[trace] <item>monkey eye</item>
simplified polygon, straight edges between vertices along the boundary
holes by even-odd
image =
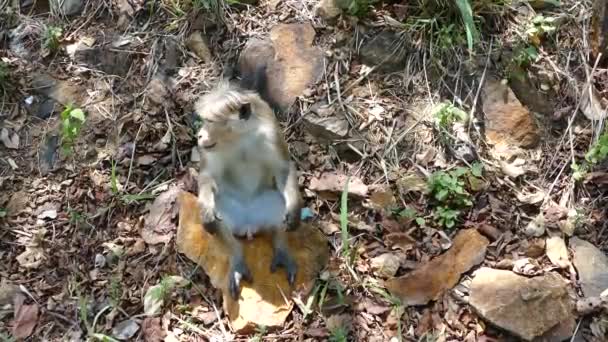
[[[250,117],[252,113],[251,104],[249,103],[245,103],[247,104],[243,104],[239,110],[239,119],[244,120],[248,120]]]

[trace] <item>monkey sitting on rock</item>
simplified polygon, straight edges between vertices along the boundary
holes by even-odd
[[[297,270],[297,266],[287,246],[286,232],[299,226],[302,201],[298,187],[297,172],[294,162],[290,159],[286,142],[274,113],[268,102],[261,97],[266,84],[266,67],[258,67],[253,74],[244,76],[238,85],[224,81],[214,90],[200,97],[195,106],[195,110],[204,123],[197,136],[197,144],[200,152],[199,191],[198,198],[204,228],[211,234],[216,234],[230,250],[229,289],[231,296],[236,299],[239,293],[241,280],[253,281],[252,277],[243,254],[241,243],[237,237],[250,236],[261,231],[271,231],[273,240],[273,258],[270,266],[273,273],[281,266],[286,270],[288,283],[293,286]]]

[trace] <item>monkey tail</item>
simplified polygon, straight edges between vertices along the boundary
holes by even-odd
[[[241,77],[239,85],[241,88],[252,91],[258,93],[262,100],[269,104],[272,109],[276,112],[280,111],[279,107],[269,94],[268,84],[267,69],[267,63],[260,64],[262,65],[257,65],[253,71],[247,70],[241,70]]]

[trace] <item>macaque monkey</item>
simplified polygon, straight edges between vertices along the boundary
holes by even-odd
[[[298,269],[286,243],[286,232],[297,228],[300,223],[301,197],[298,187],[297,172],[294,162],[290,159],[286,143],[275,115],[267,101],[261,98],[260,93],[265,86],[265,68],[261,67],[248,77],[244,77],[239,85],[231,85],[225,80],[215,90],[200,97],[195,106],[196,113],[202,118],[203,124],[197,136],[197,142],[200,153],[199,190],[198,199],[204,227],[210,234],[216,234],[230,249],[229,290],[233,298],[238,298],[241,280],[253,281],[252,277],[243,255],[241,243],[236,237],[250,236],[261,231],[271,231],[273,239],[273,257],[270,267],[273,273],[281,266],[286,270],[288,283],[292,286]]]

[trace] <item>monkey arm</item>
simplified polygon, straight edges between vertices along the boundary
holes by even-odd
[[[294,162],[289,161],[287,167],[281,170],[275,178],[277,183],[277,187],[284,197],[286,210],[286,215],[285,219],[288,229],[292,230],[298,227],[300,223],[300,218],[301,200],[298,185],[297,171]]]
[[[203,225],[206,230],[211,233],[215,233],[218,229],[218,219],[216,211],[215,195],[217,191],[217,185],[212,177],[206,171],[202,171],[199,175],[199,186],[198,203],[201,210],[202,220]]]

